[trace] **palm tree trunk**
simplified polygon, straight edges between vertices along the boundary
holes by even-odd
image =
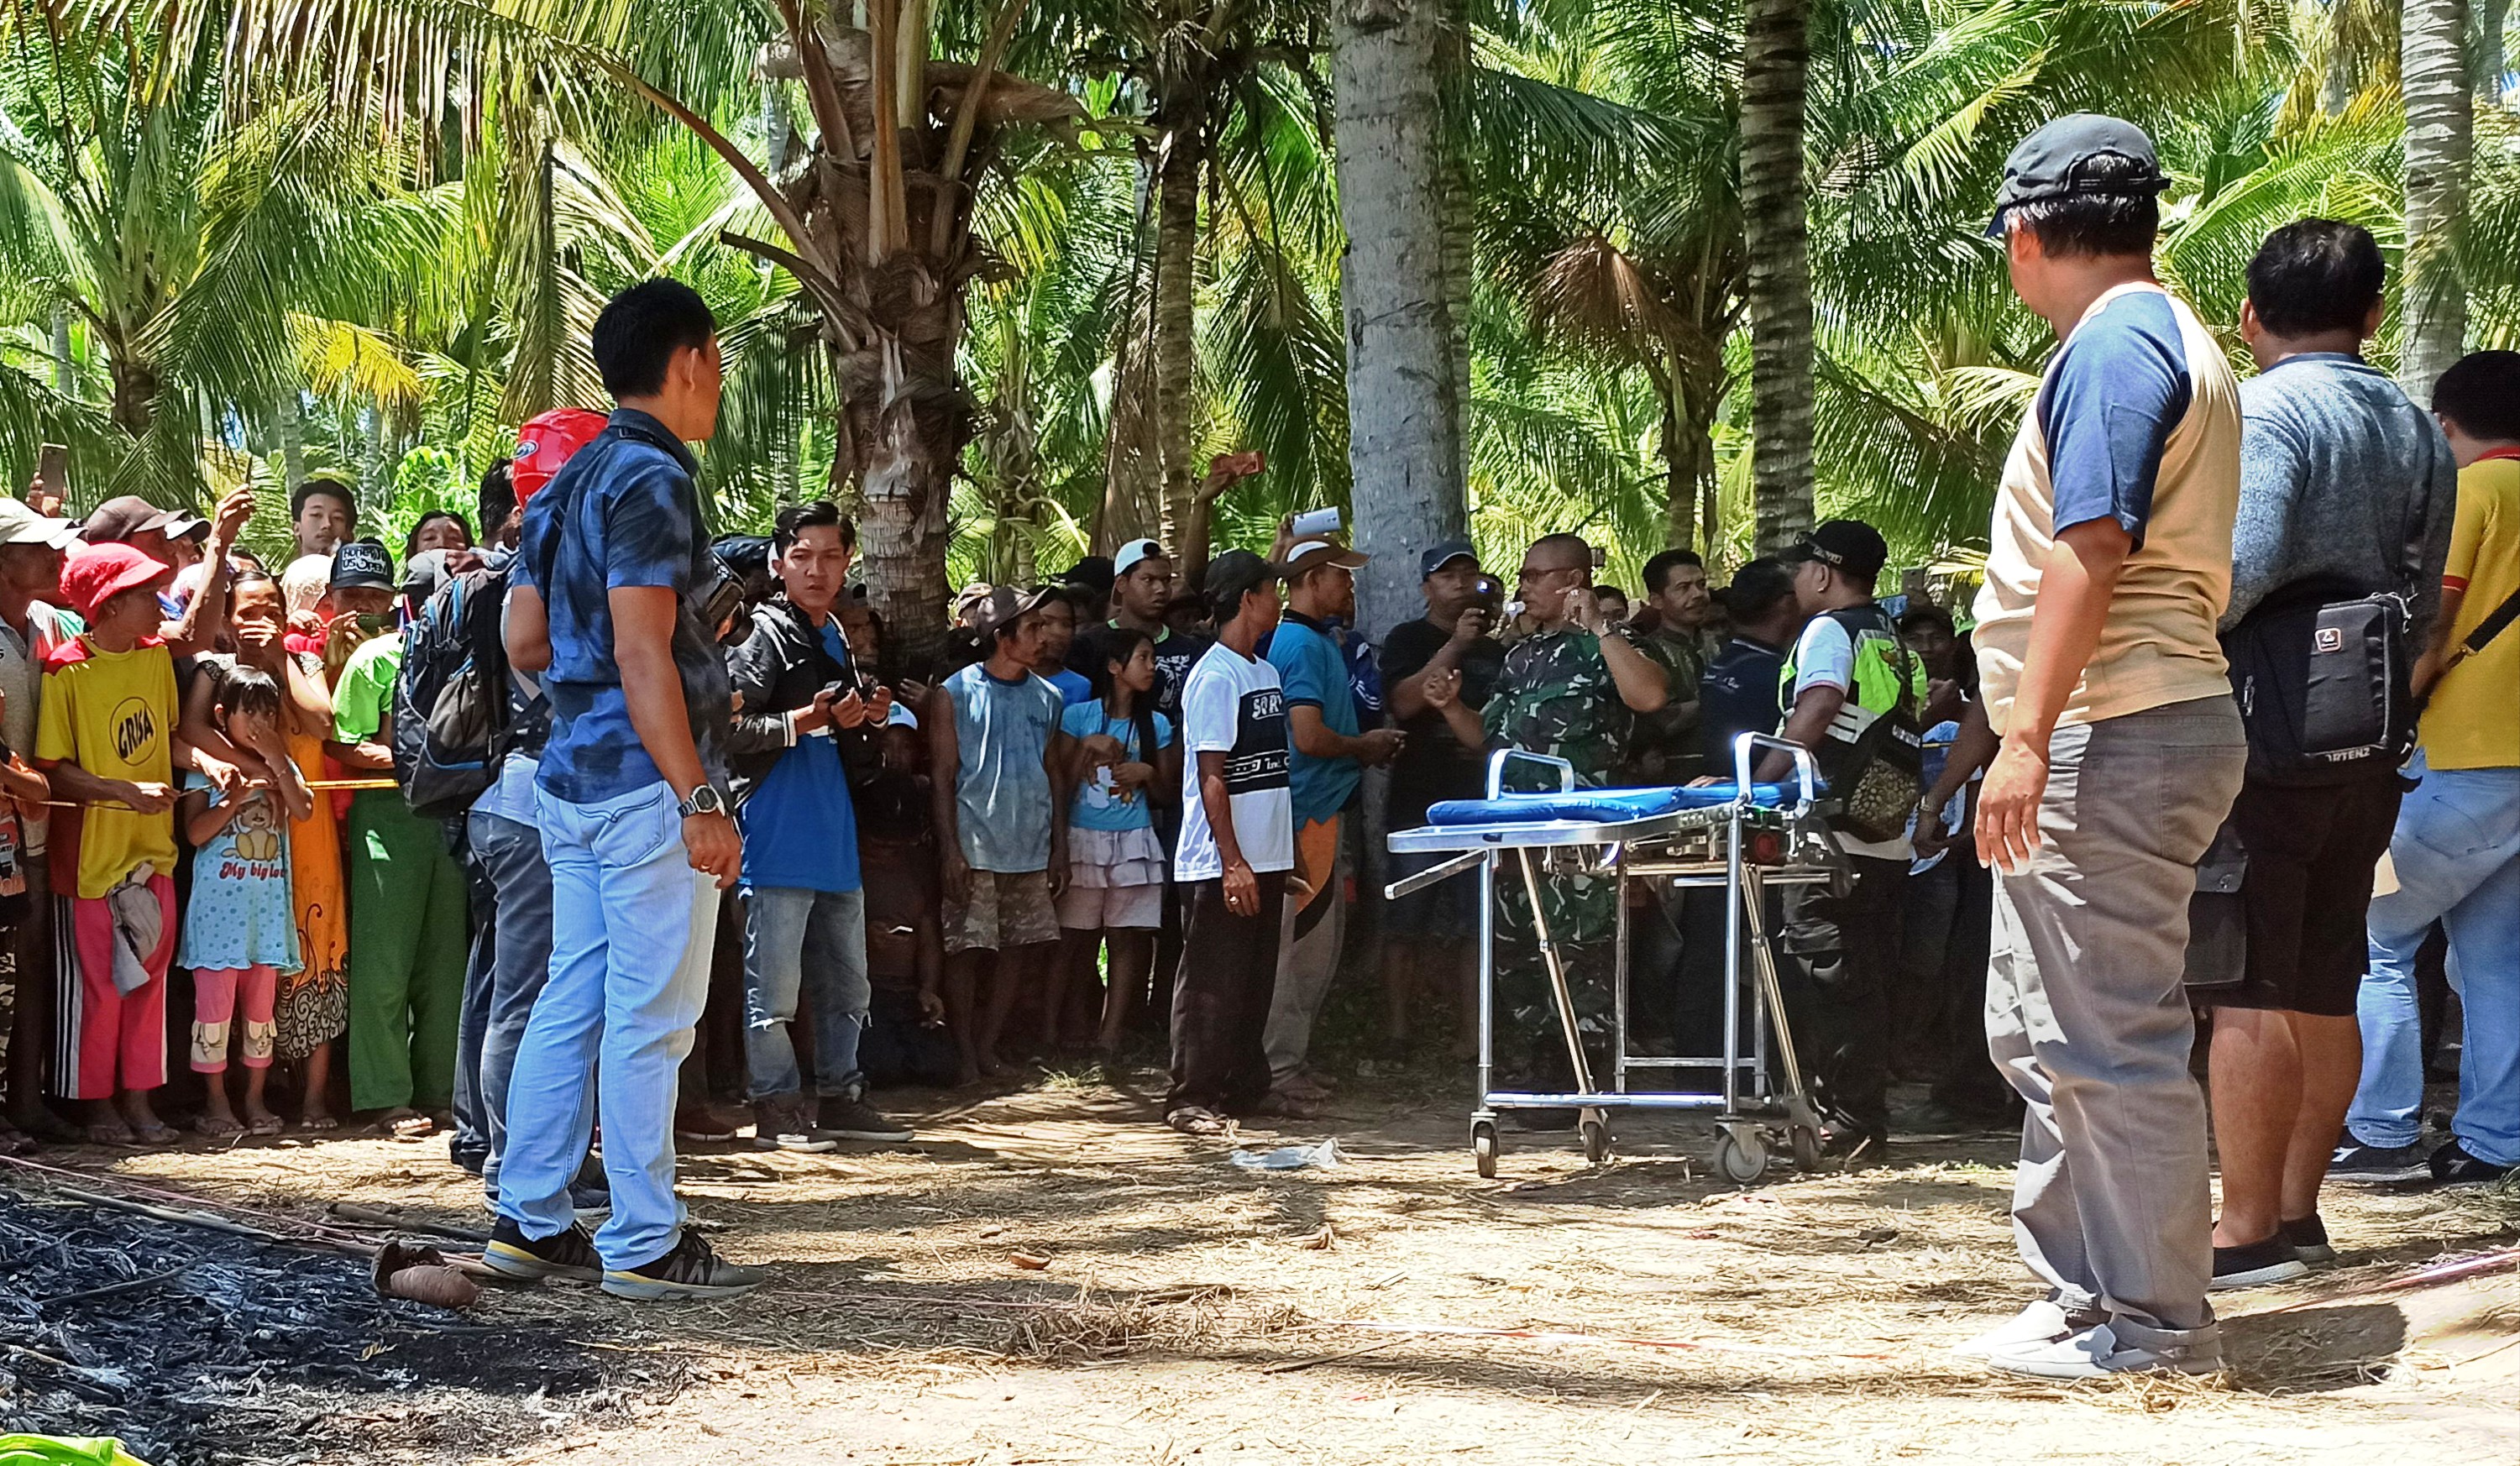
[[[2504,31],[2511,0],[2475,0],[2474,15],[2476,74],[2485,99],[2498,104],[2502,98],[2501,82],[2505,65]]]
[[[76,366],[73,354],[70,314],[68,306],[56,306],[51,325],[51,341],[56,391],[65,398],[74,398],[76,394]]]
[[[1194,407],[1196,371],[1194,298],[1199,194],[1204,162],[1205,119],[1199,80],[1192,77],[1177,88],[1184,94],[1169,111],[1158,168],[1153,285],[1151,294],[1151,378],[1154,419],[1152,432],[1161,473],[1162,540],[1177,555],[1203,554],[1204,548],[1184,543],[1197,478],[1191,462],[1197,440]]]
[[[1416,556],[1430,545],[1464,532],[1461,383],[1455,377],[1440,180],[1444,144],[1437,59],[1442,0],[1345,0],[1334,10],[1332,80],[1337,119],[1336,180],[1348,249],[1341,268],[1356,547],[1373,558],[1359,575],[1361,626],[1373,639],[1418,610]]]
[[[2467,302],[2457,260],[2472,141],[2472,104],[2464,67],[2467,0],[2406,0],[2401,19],[2401,60],[2406,115],[2404,182],[2407,248],[2403,289],[2404,341],[2399,375],[2402,385],[2416,402],[2428,404],[2435,379],[2463,353]]]
[[[1759,551],[1773,554],[1808,530],[1813,522],[1814,345],[1807,227],[1803,190],[1805,87],[1808,58],[1807,16],[1804,0],[1749,0],[1744,44],[1740,137],[1740,194],[1748,269],[1746,316],[1751,341],[1752,464]]]

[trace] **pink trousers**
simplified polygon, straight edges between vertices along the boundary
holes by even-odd
[[[242,1063],[248,1068],[265,1068],[272,1065],[276,1028],[274,1019],[277,971],[270,965],[258,964],[241,968],[199,968],[194,970],[195,1007],[190,1067],[198,1073],[221,1073],[227,1066],[233,1018],[242,999],[243,1016]]]

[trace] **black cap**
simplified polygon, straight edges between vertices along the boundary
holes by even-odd
[[[2152,143],[2140,128],[2117,118],[2095,113],[2074,113],[2048,122],[2018,144],[2008,156],[1988,234],[2002,237],[2005,213],[2017,204],[2083,195],[2154,197],[2170,188]],[[2099,157],[2120,157],[2137,165],[2131,170],[2102,177],[2085,177],[2087,165]]]
[[[1475,549],[1467,539],[1453,539],[1441,542],[1422,553],[1420,558],[1421,580],[1432,575],[1455,559],[1469,558],[1475,566],[1477,560]]]
[[[358,588],[396,591],[390,555],[379,541],[367,539],[344,543],[337,547],[332,561],[329,584],[332,589]]]
[[[1202,587],[1221,621],[1234,615],[1248,593],[1282,579],[1283,574],[1282,567],[1247,550],[1233,549],[1215,556],[1207,565]]]
[[[1834,519],[1824,522],[1780,554],[1779,558],[1791,564],[1815,558],[1839,569],[1858,581],[1875,578],[1887,560],[1887,543],[1874,527],[1855,519]]]

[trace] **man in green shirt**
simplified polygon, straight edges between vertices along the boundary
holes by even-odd
[[[438,823],[413,816],[399,789],[363,789],[354,793],[344,833],[350,924],[348,1054],[352,1109],[382,1112],[378,1123],[397,1131],[427,1133],[426,1115],[448,1111],[452,1105],[468,931],[466,885]],[[335,688],[334,756],[356,777],[391,777],[391,704],[404,651],[403,633],[379,634],[352,652]],[[341,545],[335,555],[334,586],[392,589],[389,555],[372,540]]]
[[[1651,628],[1632,633],[1640,649],[1666,672],[1667,697],[1659,710],[1640,714],[1636,751],[1629,768],[1631,782],[1646,785],[1685,783],[1708,771],[1702,768],[1698,690],[1704,670],[1717,648],[1708,628],[1716,614],[1702,559],[1695,551],[1672,548],[1649,558],[1643,568],[1646,613],[1636,618]]]

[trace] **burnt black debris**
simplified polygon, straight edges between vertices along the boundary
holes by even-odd
[[[248,1466],[252,1463],[449,1457],[510,1447],[679,1391],[684,1367],[678,1356],[590,1350],[601,1321],[574,1317],[558,1327],[532,1295],[494,1295],[471,1314],[376,1295],[364,1261],[211,1232],[0,1187],[0,1429],[70,1436],[115,1436],[151,1466]]]

